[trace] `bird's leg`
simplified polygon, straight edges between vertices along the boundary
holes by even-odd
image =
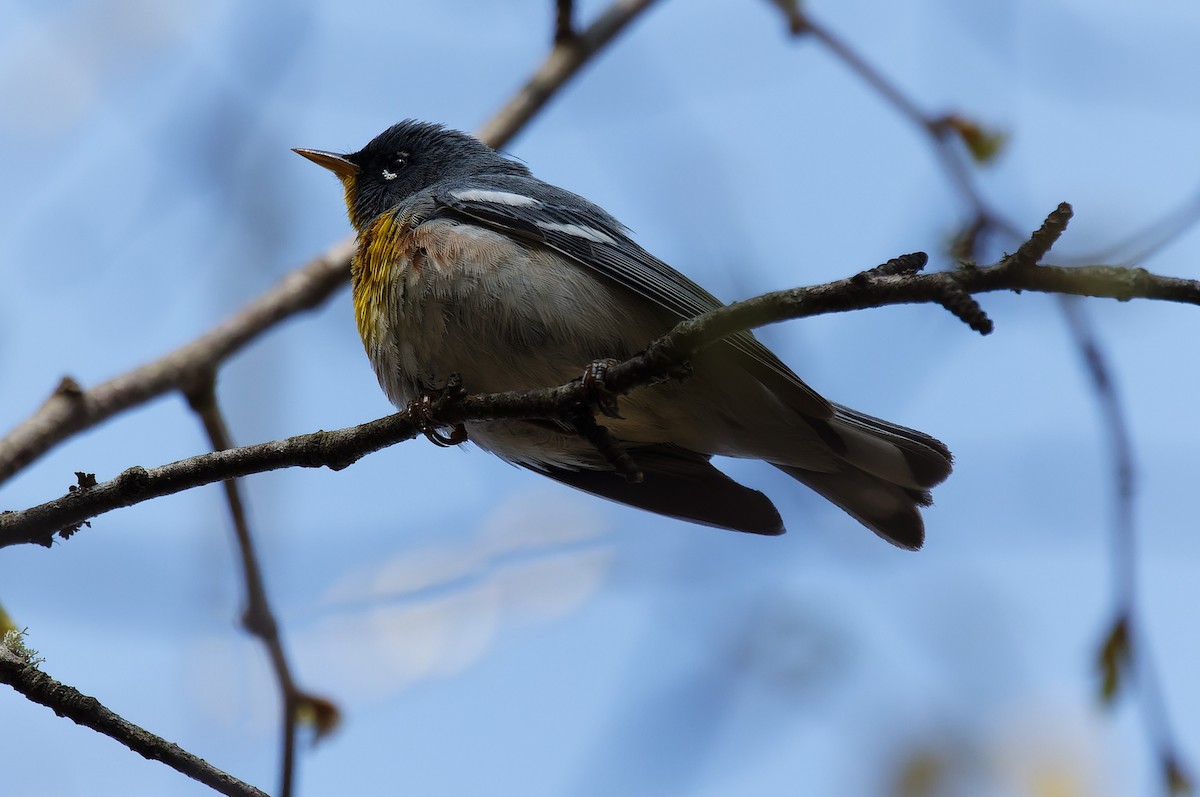
[[[645,476],[632,457],[621,443],[607,428],[596,423],[594,416],[589,412],[582,412],[572,420],[576,430],[584,439],[588,440],[614,469],[620,475],[629,483],[642,483]]]
[[[449,435],[440,431],[441,427],[435,420],[435,403],[444,400],[455,400],[465,394],[459,374],[454,374],[447,381],[446,385],[441,389],[430,388],[421,393],[410,405],[412,416],[426,438],[438,447],[451,447],[467,442],[468,436],[465,427],[462,423],[456,423],[449,427]]]
[[[618,419],[624,418],[619,413],[617,396],[608,389],[604,382],[608,369],[618,364],[617,360],[610,358],[593,360],[585,369],[581,379],[582,388],[587,401],[594,404],[605,416]]]

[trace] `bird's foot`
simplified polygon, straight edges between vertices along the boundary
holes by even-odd
[[[623,419],[619,411],[617,395],[609,390],[604,381],[609,369],[618,364],[617,360],[610,358],[593,360],[585,369],[581,381],[585,397],[588,402],[594,404],[605,416],[618,419]]]
[[[445,387],[438,389],[428,389],[416,398],[409,407],[414,419],[427,440],[440,447],[451,447],[467,442],[468,437],[465,427],[462,423],[456,423],[447,427],[435,420],[436,409],[435,404],[456,399],[466,394],[459,375],[455,374],[447,382]],[[442,431],[443,427],[450,429],[448,434]]]

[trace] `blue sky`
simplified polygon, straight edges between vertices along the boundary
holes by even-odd
[[[791,532],[781,539],[750,538],[656,518],[573,493],[474,450],[441,450],[417,441],[373,455],[341,473],[281,471],[244,482],[268,582],[301,683],[342,706],[344,727],[301,759],[301,793],[596,795],[883,794],[913,760],[940,761],[949,793],[1008,794],[1153,794],[1153,763],[1133,703],[1098,710],[1093,655],[1112,611],[1110,458],[1097,407],[1053,297],[982,296],[998,331],[983,339],[937,307],[904,307],[810,319],[764,329],[760,335],[813,386],[837,401],[936,434],[954,449],[958,466],[927,514],[928,546],[916,555],[893,549],[771,468],[737,461],[728,470],[775,499]],[[336,180],[288,151],[294,146],[350,151],[402,117],[477,129],[542,59],[548,39],[551,3],[218,3],[84,0],[61,4],[9,3],[0,35],[0,374],[0,427],[30,414],[66,372],[90,386],[199,335],[349,230]],[[907,251],[937,251],[969,214],[920,135],[815,43],[791,41],[767,2],[663,2],[584,71],[508,148],[539,176],[592,198],[632,228],[642,244],[725,299],[842,277]],[[1130,256],[1141,246],[1113,247],[1196,196],[1200,11],[1192,2],[849,2],[810,2],[810,10],[932,112],[956,110],[1011,134],[1007,152],[978,179],[991,204],[1031,231],[1060,200],[1077,213],[1054,258]],[[57,548],[0,552],[0,599],[42,653],[48,672],[237,776],[270,790],[276,785],[275,690],[260,648],[236,628],[240,591],[221,491],[210,487],[110,514]],[[1183,753],[1200,761],[1195,512],[1196,307],[1095,301],[1085,304],[1117,376],[1136,444],[1142,629],[1150,640]],[[229,361],[218,387],[236,441],[248,443],[369,420],[391,411],[362,353],[346,295],[287,323]],[[1,690],[0,757],[9,793],[29,796],[110,793],[205,794],[201,786]],[[156,465],[204,450],[203,430],[173,395],[72,439],[2,488],[0,507],[19,508],[59,495],[81,469],[109,478],[131,464]],[[1192,228],[1139,264],[1161,273],[1197,278],[1200,232]]]

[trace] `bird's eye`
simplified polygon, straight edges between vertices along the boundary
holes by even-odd
[[[401,152],[397,154],[390,164],[382,170],[382,177],[388,181],[394,180],[402,169],[408,165],[409,154]]]

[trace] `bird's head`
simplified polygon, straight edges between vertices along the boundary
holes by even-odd
[[[356,153],[344,154],[299,148],[295,152],[335,173],[343,183],[349,217],[355,228],[361,231],[377,216],[424,189],[449,178],[489,174],[528,174],[526,167],[502,156],[472,136],[435,124],[409,120],[394,125],[376,137]]]

